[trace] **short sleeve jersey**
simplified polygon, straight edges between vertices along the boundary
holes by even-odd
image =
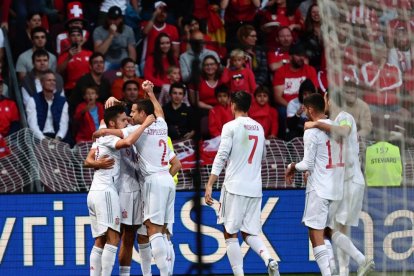
[[[118,191],[118,184],[120,173],[120,160],[121,158],[120,151],[115,148],[116,143],[120,140],[120,138],[112,135],[102,137],[98,138],[93,147],[96,147],[95,160],[96,160],[102,156],[106,155],[114,160],[114,165],[112,169],[102,169],[95,171],[93,179],[90,190],[105,190],[108,186]]]
[[[261,161],[265,153],[265,140],[263,128],[259,123],[248,117],[238,117],[238,118],[225,124],[222,131],[220,144],[218,152],[214,160],[211,173],[219,176],[227,161],[224,184],[228,192],[239,195],[251,197],[262,197]]]
[[[158,117],[154,123],[147,128],[145,130],[135,144],[138,155],[138,165],[143,176],[146,177],[156,173],[169,171],[168,162],[171,157],[167,141],[168,139],[168,128],[164,118]],[[135,125],[122,129],[124,137],[127,137],[141,125]]]
[[[296,164],[295,168],[299,171],[309,171],[310,175],[308,178],[306,192],[315,191],[319,197],[330,200],[341,200],[343,196],[344,164],[341,147],[339,143],[329,136],[325,132],[315,128],[305,130],[303,139],[304,141],[304,157],[302,161]],[[326,119],[319,121],[332,125],[333,121]]]

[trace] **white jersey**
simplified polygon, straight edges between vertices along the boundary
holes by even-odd
[[[168,162],[171,155],[167,142],[168,130],[167,124],[163,118],[159,117],[154,123],[147,127],[135,144],[138,155],[138,167],[140,168],[142,176],[146,177],[156,173],[169,171]],[[122,129],[124,137],[126,137],[141,126],[139,124]]]
[[[344,148],[346,155],[345,180],[352,178],[352,182],[358,184],[365,185],[365,183],[359,160],[359,146],[357,130],[356,123],[352,115],[342,110],[335,119],[335,123],[336,123],[340,126],[349,126],[351,129],[351,131],[344,141]]]
[[[121,158],[120,151],[115,148],[116,143],[120,140],[120,138],[112,135],[107,135],[109,136],[104,136],[97,139],[94,147],[96,147],[95,160],[96,160],[102,156],[106,155],[114,160],[114,165],[112,169],[102,169],[95,171],[92,183],[89,191],[99,191],[104,190],[110,186],[117,191],[118,187],[120,172],[120,160]]]
[[[120,171],[119,192],[134,192],[140,190],[139,182],[138,157],[136,151],[133,146],[128,148],[124,148],[120,150],[121,154]]]
[[[315,190],[318,196],[324,199],[333,200],[341,200],[343,196],[344,170],[345,165],[342,154],[342,143],[336,141],[325,132],[316,128],[306,129],[303,138],[304,142],[304,159],[294,167],[299,171],[309,171],[310,174],[308,178],[306,191],[309,192]],[[319,121],[329,124],[333,124],[333,120],[325,119]]]
[[[262,126],[254,120],[248,117],[239,117],[225,124],[222,129],[220,146],[214,161],[211,173],[219,176],[227,161],[224,184],[227,191],[233,194],[251,197],[262,197],[261,161],[266,154],[264,132]]]

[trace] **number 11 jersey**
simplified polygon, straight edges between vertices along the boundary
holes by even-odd
[[[218,152],[214,160],[213,167],[211,173],[218,176],[224,167],[227,160],[224,184],[227,191],[233,194],[251,197],[262,197],[261,163],[265,152],[265,141],[263,128],[258,122],[248,117],[239,117],[225,124],[222,129],[221,140]]]

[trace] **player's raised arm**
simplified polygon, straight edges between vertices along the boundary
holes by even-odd
[[[102,169],[109,169],[113,168],[115,161],[107,155],[105,155],[96,160],[95,161],[95,157],[96,149],[92,148],[91,148],[84,162],[84,166],[85,168]]]
[[[143,82],[142,87],[143,89],[147,94],[151,102],[153,103],[154,107],[154,113],[156,117],[160,117],[164,118],[164,113],[162,107],[157,100],[153,91],[153,87],[154,87],[153,83],[147,80]]]
[[[154,114],[153,116],[152,114],[147,116],[144,122],[134,131],[126,138],[118,141],[115,146],[116,149],[126,148],[132,146],[139,138],[147,127],[151,125],[155,120]]]

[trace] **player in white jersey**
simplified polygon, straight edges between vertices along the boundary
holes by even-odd
[[[167,260],[167,248],[162,234],[167,224],[174,221],[175,184],[172,176],[180,169],[175,166],[168,168],[169,149],[167,143],[167,138],[168,128],[164,118],[162,108],[159,104],[153,92],[153,84],[147,80],[143,84],[143,88],[147,93],[149,100],[142,100],[132,106],[131,113],[132,120],[136,125],[120,130],[107,129],[105,130],[100,130],[99,136],[107,134],[112,134],[121,137],[126,137],[135,132],[146,118],[151,114],[155,114],[157,118],[154,124],[144,132],[140,138],[135,144],[139,156],[138,163],[141,173],[144,178],[144,224],[146,225],[151,245],[151,251],[161,275],[169,275],[169,268]]]
[[[358,263],[359,267],[357,275],[365,275],[374,269],[375,265],[373,260],[365,257],[354,245],[347,235],[351,226],[358,226],[359,216],[361,212],[364,195],[365,183],[359,160],[359,146],[356,122],[351,114],[341,111],[335,118],[336,126],[317,121],[305,123],[305,129],[317,128],[332,134],[344,141],[345,161],[344,194],[343,199],[337,203],[333,208],[335,215],[333,216],[335,229],[334,233],[328,233],[334,243],[337,247],[339,266],[339,275],[344,276],[349,275],[349,258],[350,256]],[[333,106],[337,108],[342,105],[341,95],[337,93],[330,100],[330,93],[325,93],[325,113],[329,114],[329,109]],[[334,271],[335,263],[333,253],[331,253],[331,267]],[[345,88],[352,89],[353,84],[345,80]],[[327,247],[331,247],[329,240],[325,240]]]
[[[231,110],[235,116],[234,120],[227,123],[222,127],[221,140],[218,152],[214,160],[212,170],[205,190],[205,200],[208,205],[213,205],[212,188],[217,179],[227,162],[224,181],[221,193],[218,223],[224,225],[224,235],[227,247],[227,253],[234,275],[244,275],[242,253],[237,235],[240,230],[244,240],[263,260],[268,268],[269,275],[279,275],[277,262],[271,258],[270,254],[259,235],[261,231],[261,221],[260,223],[262,192],[261,163],[266,154],[264,132],[262,126],[247,115],[251,102],[251,95],[241,90],[231,95]]]
[[[132,252],[136,234],[138,228],[142,223],[142,203],[141,192],[142,188],[140,184],[138,175],[139,171],[137,165],[137,155],[134,146],[120,149],[121,158],[120,161],[120,177],[118,190],[121,214],[120,228],[121,230],[121,243],[118,255],[119,263],[120,264],[119,271],[120,276],[129,276],[132,259]],[[97,169],[108,169],[107,165],[104,161],[108,162],[106,158],[95,159],[96,147],[96,143],[94,143],[85,162],[88,166]],[[106,124],[101,124],[101,128],[106,128]]]
[[[148,117],[144,124],[131,135],[127,138],[123,139],[112,135],[101,137],[96,141],[96,150],[95,155],[97,160],[102,156],[107,156],[113,159],[115,165],[110,169],[100,169],[95,172],[88,196],[87,200],[89,213],[91,220],[92,235],[95,239],[94,247],[91,252],[90,261],[90,275],[111,275],[117,251],[117,246],[119,242],[120,222],[121,213],[118,193],[120,172],[120,161],[121,157],[119,149],[131,147],[138,139],[146,127],[154,121],[155,117]],[[105,110],[104,119],[107,126],[112,129],[125,127],[127,123],[127,117],[122,106],[115,106]]]
[[[286,180],[291,185],[295,171],[304,172],[310,172],[307,179],[305,208],[302,221],[309,229],[309,236],[313,247],[313,251],[315,258],[323,276],[331,274],[328,251],[324,242],[324,232],[326,227],[331,227],[329,224],[331,213],[329,209],[332,202],[343,199],[343,178],[345,166],[342,153],[342,143],[337,141],[322,131],[316,128],[305,130],[304,137],[304,157],[302,161],[296,164],[292,162],[288,167],[286,173]],[[309,119],[313,121],[319,120],[328,124],[334,124],[331,120],[327,119],[324,113],[325,105],[323,97],[319,94],[312,94],[304,99],[304,104],[306,113]]]

